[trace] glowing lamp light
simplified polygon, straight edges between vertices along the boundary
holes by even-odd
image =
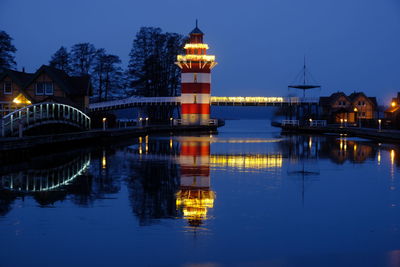
[[[396,106],[396,102],[392,101],[391,104],[392,107],[395,107]]]
[[[104,117],[102,120],[104,122],[108,119]]]
[[[358,110],[355,106],[354,111],[354,112],[358,112]]]
[[[189,43],[185,45],[184,48],[185,49],[209,49],[209,48],[208,44],[206,44],[200,43],[196,44]]]

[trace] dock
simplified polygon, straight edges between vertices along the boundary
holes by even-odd
[[[357,137],[369,139],[380,142],[396,143],[400,143],[400,130],[394,130],[384,129],[380,130],[375,128],[364,128],[348,126],[349,127],[343,127],[336,125],[319,126],[297,125],[283,125],[274,123],[276,124],[273,125],[282,128],[282,133],[297,133],[320,134],[325,134],[344,135]]]
[[[189,132],[205,132],[207,133],[216,131],[218,126],[201,126],[203,125],[190,126],[150,125],[148,126],[144,126],[120,128],[112,128],[104,130],[100,129],[86,131],[47,135],[16,137],[0,138],[0,154],[5,154],[10,151],[16,151],[32,149],[45,149],[56,146],[65,147],[74,144],[81,143],[106,142],[114,140],[116,138],[145,136],[151,134],[177,134]]]

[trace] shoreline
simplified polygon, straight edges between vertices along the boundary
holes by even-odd
[[[0,138],[0,158],[2,158],[11,152],[18,152],[26,150],[35,150],[60,149],[80,144],[101,143],[106,143],[116,139],[135,137],[157,133],[162,133],[177,134],[189,132],[216,132],[219,126],[179,126],[159,125],[149,125],[151,126],[139,127],[115,128],[106,129],[106,130],[99,129],[82,132],[75,132],[59,134],[34,136],[25,136],[21,138],[17,137]]]
[[[338,135],[344,135],[363,138],[368,139],[382,143],[400,143],[400,131],[383,129],[380,131],[377,129],[369,128],[347,127],[343,127],[329,126],[321,127],[299,126],[293,126],[289,125],[283,126],[279,124],[275,123],[272,126],[281,128],[283,134],[299,134],[303,133],[312,134],[318,134],[327,135],[331,134]]]

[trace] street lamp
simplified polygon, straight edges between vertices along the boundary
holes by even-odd
[[[344,119],[345,125],[346,128],[347,126],[347,119]]]
[[[146,118],[146,126],[148,126],[148,122],[149,118],[147,116]]]
[[[378,119],[379,128],[379,132],[381,132],[381,119]]]
[[[172,128],[173,124],[173,118],[171,116],[170,121],[170,125]]]
[[[342,129],[343,127],[343,119],[340,119],[341,127]]]
[[[142,118],[140,116],[139,121],[139,126],[142,126]]]
[[[360,121],[360,120],[357,107],[354,108],[355,116],[355,122],[356,122],[358,118],[359,121],[359,125],[361,128]]]
[[[312,125],[312,118],[309,119],[310,124],[310,128]]]
[[[103,131],[107,130],[106,129],[106,124],[107,118],[103,118]]]
[[[396,102],[394,101],[392,101],[391,104],[392,107],[395,107],[396,106]]]

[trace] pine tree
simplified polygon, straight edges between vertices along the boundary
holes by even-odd
[[[180,70],[175,64],[177,54],[183,53],[183,46],[186,39],[182,35],[174,33],[162,33],[161,28],[146,27],[142,27],[137,34],[133,42],[127,74],[130,84],[131,89],[128,93],[148,97],[158,97],[175,96],[179,94],[180,78]],[[146,111],[153,121],[167,121],[172,114],[174,108],[166,107],[147,107]]]
[[[60,46],[62,47],[56,51],[49,62],[49,64],[50,66],[64,71],[69,74],[70,73],[72,72],[71,64],[70,55],[67,50],[64,46]]]
[[[4,31],[0,31],[0,70],[4,68],[15,68],[16,64],[14,55],[17,50],[13,44],[12,45],[12,41],[13,39]]]

